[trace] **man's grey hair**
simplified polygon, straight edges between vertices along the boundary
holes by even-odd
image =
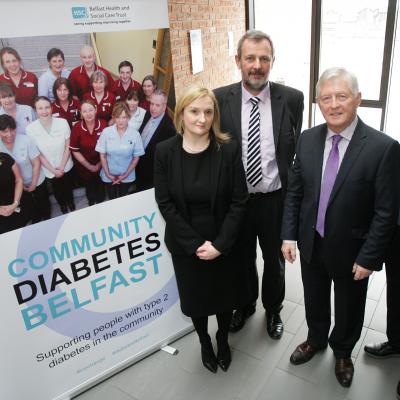
[[[164,93],[166,92],[160,89],[156,89],[152,94],[153,95],[155,95],[163,97],[164,102],[167,103],[168,99],[168,97],[166,93]]]
[[[272,58],[274,58],[274,46],[271,37],[267,34],[261,31],[257,30],[248,30],[240,39],[237,46],[237,55],[240,60],[242,52],[242,47],[245,40],[249,40],[257,42],[259,42],[263,40],[267,40],[269,43],[271,47],[272,54]]]
[[[355,97],[360,93],[359,90],[358,81],[355,75],[351,72],[341,67],[333,67],[325,70],[320,77],[316,85],[316,97],[318,98],[320,95],[320,89],[323,83],[333,78],[339,78],[343,79],[347,82],[351,92]]]

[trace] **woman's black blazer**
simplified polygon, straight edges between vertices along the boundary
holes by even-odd
[[[212,170],[210,186],[212,195],[211,202],[211,210],[213,214],[218,232],[217,236],[213,242],[214,247],[224,255],[228,255],[236,244],[237,239],[240,232],[245,213],[248,196],[246,181],[238,143],[232,139],[227,143],[218,145],[215,140],[211,140],[211,160]],[[182,155],[182,136],[178,135],[158,144],[156,150],[154,173],[155,196],[161,213],[166,221],[165,238],[166,246],[172,254],[191,255],[195,253],[198,247],[202,245],[207,238],[202,237],[190,226],[188,211],[183,192]]]

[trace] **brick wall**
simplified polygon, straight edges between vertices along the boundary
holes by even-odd
[[[240,79],[235,72],[236,67],[234,57],[228,55],[228,32],[233,31],[235,49],[238,40],[245,31],[245,0],[168,0],[168,4],[172,57],[174,73],[176,95],[179,96],[183,88],[194,83],[200,83],[212,89],[224,85],[231,83]],[[192,75],[190,51],[189,34],[190,29],[201,29],[202,33],[204,71]]]

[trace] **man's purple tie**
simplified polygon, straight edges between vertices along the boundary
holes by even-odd
[[[322,181],[321,186],[317,220],[316,229],[320,236],[324,238],[325,221],[325,217],[328,204],[329,200],[335,180],[337,175],[339,163],[339,155],[338,144],[342,137],[336,133],[332,138],[332,146],[326,163]]]

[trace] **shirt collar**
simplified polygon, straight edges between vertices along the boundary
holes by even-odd
[[[100,119],[99,121],[96,117],[95,124],[95,126],[93,132],[94,134],[100,127]],[[83,119],[81,122],[82,131],[83,130],[87,132],[89,132],[87,126],[86,127],[86,123]],[[97,120],[97,124],[96,122]]]
[[[266,87],[265,85],[265,87],[259,94],[255,96],[248,91],[244,86],[242,82],[242,99],[244,103],[250,103],[250,99],[254,97],[258,97],[262,103],[266,103],[270,98],[270,84],[268,80]]]
[[[60,109],[61,107],[60,102],[59,104],[59,100],[55,100],[53,104],[54,104],[55,107]],[[73,105],[73,99],[72,99],[68,106],[68,108],[72,107]]]
[[[151,121],[155,122],[159,121],[163,118],[165,113],[164,113],[159,116],[155,118],[151,117],[149,121]]]
[[[108,99],[109,95],[109,92],[106,90],[105,90],[102,98],[101,101],[102,102]],[[96,97],[95,96],[94,91],[91,91],[90,94],[91,98],[96,101],[97,101]]]
[[[84,65],[82,64],[80,68],[80,74],[86,73],[86,71]],[[98,67],[96,63],[94,63],[95,68],[94,71],[97,71],[98,69]]]
[[[350,141],[353,135],[358,122],[358,118],[356,115],[355,117],[349,126],[345,128],[342,132],[339,133],[343,138],[349,141]],[[327,140],[328,140],[333,136],[336,134],[331,130],[328,128]]]
[[[27,75],[27,72],[21,68],[21,80],[26,79]],[[4,77],[9,80],[11,80],[11,76],[10,78],[8,71],[4,72]]]

